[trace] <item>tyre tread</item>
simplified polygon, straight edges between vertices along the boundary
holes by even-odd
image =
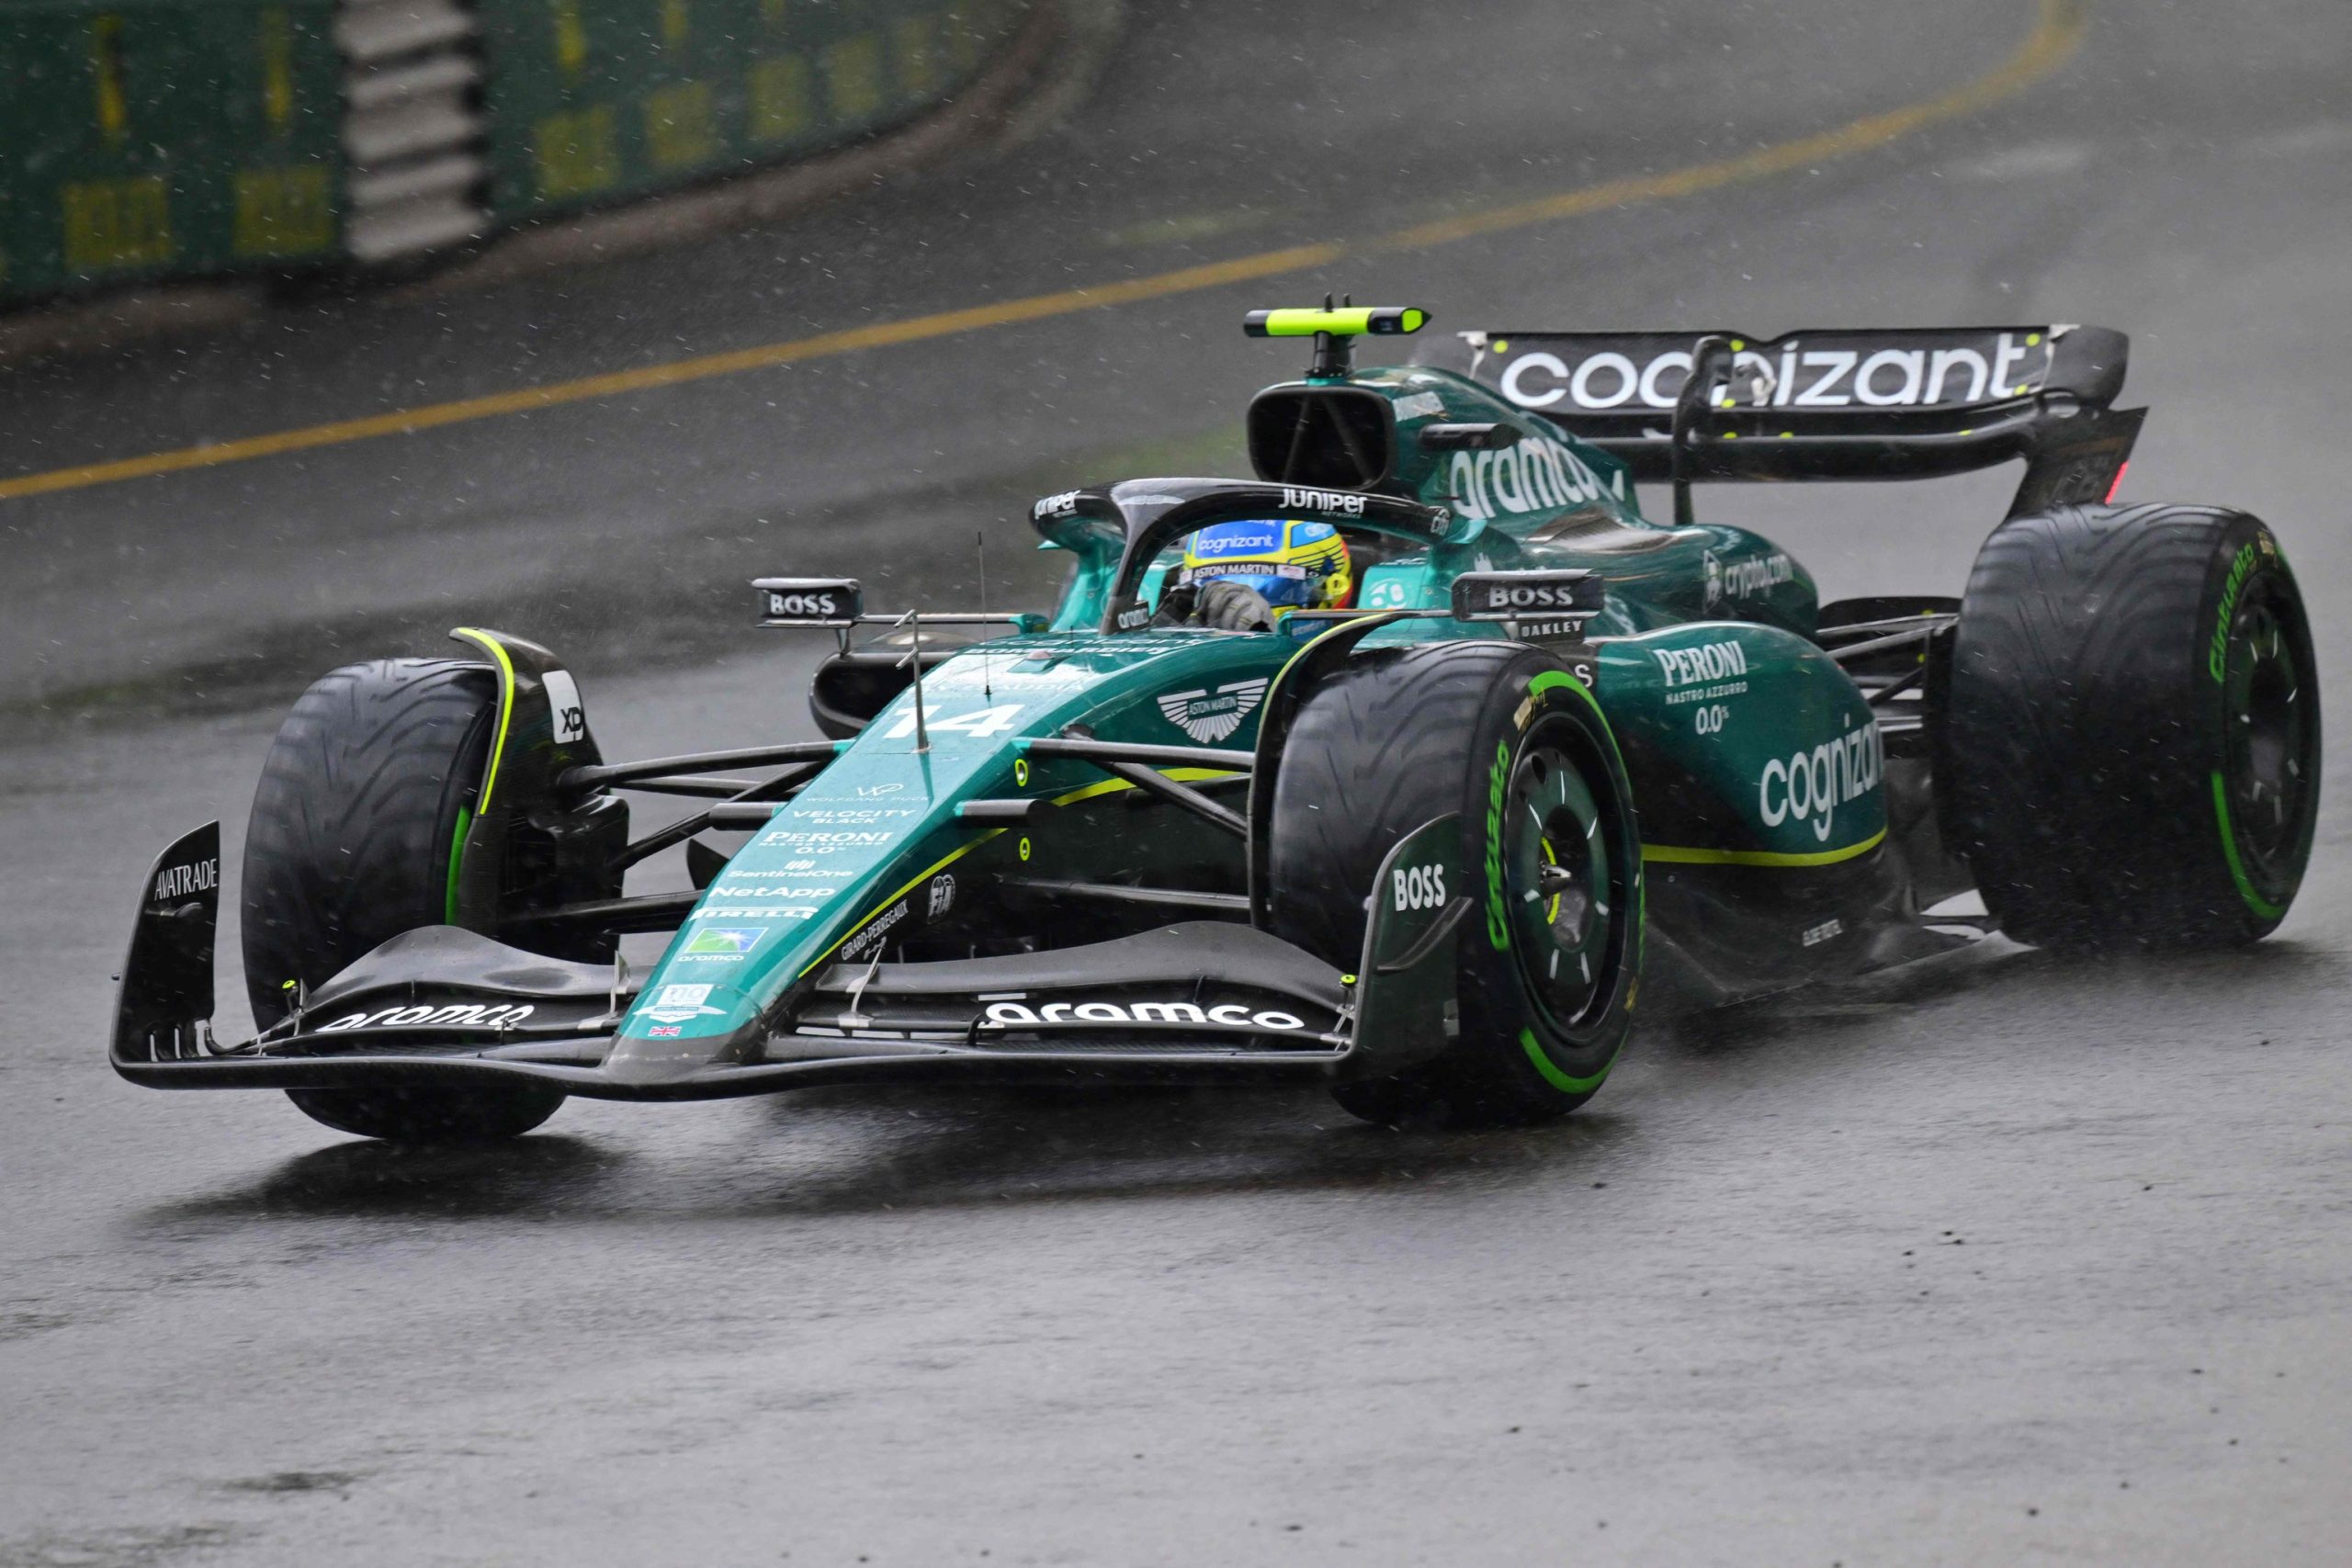
[[[1955,644],[1940,768],[1947,834],[1971,863],[1988,909],[2007,935],[2042,946],[2242,942],[2265,932],[2225,881],[2207,784],[2219,712],[2201,673],[2209,591],[2216,567],[2261,525],[2245,513],[2214,505],[2064,506],[2003,524],[1982,547],[1968,585]]]
[[[272,746],[254,797],[245,844],[241,907],[248,990],[257,1021],[265,1028],[284,1016],[290,1004],[282,985],[291,978],[314,987],[391,935],[441,919],[455,810],[473,793],[496,700],[495,675],[487,666],[467,660],[405,659],[353,663],[322,676],[297,701]]]

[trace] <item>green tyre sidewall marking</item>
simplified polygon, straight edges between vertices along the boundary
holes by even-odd
[[[1524,726],[1507,729],[1491,764],[1477,771],[1481,842],[1471,863],[1485,872],[1484,902],[1491,911],[1497,900],[1496,867],[1500,856],[1498,827],[1485,808],[1494,797],[1496,778],[1508,778],[1529,741],[1553,719],[1568,718],[1605,775],[1595,779],[1584,757],[1577,758],[1587,787],[1611,802],[1617,842],[1610,846],[1611,865],[1619,869],[1624,918],[1621,964],[1609,1005],[1591,1026],[1572,1035],[1551,1026],[1534,999],[1524,993],[1507,943],[1489,940],[1464,944],[1491,990],[1504,978],[1496,969],[1508,969],[1515,1018],[1496,1042],[1521,1073],[1531,1074],[1530,1091],[1544,1089],[1579,1101],[1596,1092],[1612,1069],[1626,1042],[1642,955],[1645,885],[1632,817],[1629,781],[1605,714],[1586,686],[1564,671],[1547,670],[1532,676],[1524,689],[1530,707]],[[1465,1004],[1465,1031],[1472,1009]]]
[[[2252,884],[2238,851],[2229,812],[2226,784],[2222,773],[2215,768],[2211,776],[2212,795],[2222,846],[2233,883],[2245,904],[2258,918],[2274,921],[2283,917],[2286,907],[2265,900]]]
[[[2291,652],[2314,705],[2310,754],[2302,760],[2313,772],[2308,797],[2284,875],[2262,877],[2241,845],[2230,802],[2230,781],[2222,766],[2211,768],[2209,780],[2218,845],[2231,882],[2257,934],[2267,932],[2283,919],[2300,886],[2315,834],[2324,732],[2317,712],[2318,670],[2300,588],[2282,551],[2264,525],[2248,519],[2252,536],[2216,568],[2216,593],[2208,638],[2199,651],[2199,672],[2211,678],[2216,687],[2223,762],[2228,760],[2229,734],[2241,716],[2230,704],[2234,694],[2230,681],[2237,611],[2267,595],[2275,616],[2282,606],[2292,610],[2285,619]]]
[[[1595,1091],[1607,1077],[1623,1048],[1623,1038],[1600,1068],[1590,1076],[1580,1078],[1570,1076],[1553,1062],[1548,1053],[1532,1031],[1523,1028],[1520,1032],[1520,1042],[1527,1057],[1545,1081],[1564,1094],[1586,1095]]]
[[[455,926],[459,923],[460,875],[464,845],[473,817],[472,807],[462,804],[458,807],[454,830],[450,842],[446,884],[445,923]]]

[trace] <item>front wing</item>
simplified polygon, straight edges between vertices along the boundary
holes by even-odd
[[[223,1045],[211,1032],[220,839],[214,823],[175,842],[151,871],[121,978],[110,1063],[122,1077],[148,1087],[284,1089],[538,1081],[589,1098],[637,1100],[718,1100],[835,1082],[922,1078],[989,1082],[1105,1080],[1170,1083],[1327,1080],[1384,1075],[1442,1051],[1454,1027],[1455,937],[1471,906],[1462,897],[1430,909],[1375,895],[1360,964],[1349,974],[1269,933],[1238,922],[1189,921],[1091,946],[953,962],[831,965],[771,1009],[760,1037],[656,1072],[612,1049],[637,995],[626,971],[534,955],[456,926],[425,927],[393,938],[296,1003],[289,1018],[242,1044]],[[1390,888],[1397,866],[1446,863],[1460,887],[1458,817],[1445,815],[1405,837],[1382,864],[1374,893]]]

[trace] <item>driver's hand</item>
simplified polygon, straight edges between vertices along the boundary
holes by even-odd
[[[1269,631],[1274,627],[1272,607],[1262,595],[1247,586],[1227,581],[1213,580],[1204,583],[1174,585],[1164,592],[1151,623],[1156,627],[1196,626],[1210,629],[1244,632]]]
[[[1213,580],[1198,587],[1197,598],[1187,621],[1206,628],[1239,632],[1261,632],[1273,630],[1272,608],[1262,595],[1247,586],[1227,581]]]
[[[1155,628],[1178,627],[1196,623],[1193,618],[1196,607],[1197,589],[1192,584],[1176,584],[1167,588],[1162,593],[1150,624]]]

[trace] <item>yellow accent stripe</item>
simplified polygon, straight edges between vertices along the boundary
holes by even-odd
[[[1125,780],[1111,780],[1091,784],[1050,799],[1048,804],[1060,807],[1108,794],[1140,787]],[[1159,771],[1164,777],[1175,782],[1185,783],[1239,776],[1243,770],[1222,770],[1204,768],[1177,768]]]
[[[895,905],[919,885],[945,867],[1007,830],[1001,828],[986,830],[980,837],[951,852],[883,899],[878,901],[873,908],[799,972],[799,977],[804,977],[866,926]]]
[[[508,653],[492,635],[476,628],[461,627],[453,629],[452,637],[472,642],[488,651],[500,670],[502,681],[498,723],[482,788],[479,795],[474,815],[478,821],[486,816],[506,740],[515,696],[515,674]]]
[[[935,339],[1330,265],[1349,253],[1344,244],[1329,243],[1278,250],[1127,280],[939,313],[526,389],[233,440],[0,479],[0,502],[420,431],[876,348]],[[1547,197],[1412,227],[1371,241],[1362,248],[1376,251],[1415,250],[1488,233],[1746,183],[1877,148],[1934,123],[1968,114],[2024,89],[2062,65],[2080,45],[2088,25],[2083,0],[2041,0],[2036,25],[2013,54],[1990,73],[1941,96],[1789,142],[1657,175],[1614,180]]]
[[[1641,859],[1646,863],[1724,864],[1774,867],[1802,867],[1826,865],[1856,858],[1877,847],[1887,835],[1884,828],[1858,844],[1824,852],[1792,853],[1773,852],[1733,851],[1644,843]]]

